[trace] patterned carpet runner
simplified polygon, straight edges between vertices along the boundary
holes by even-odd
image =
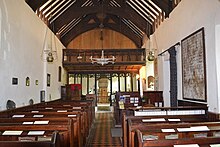
[[[87,142],[86,147],[122,147],[120,138],[118,137],[112,137],[111,134],[111,128],[112,128],[114,124],[113,123],[114,118],[113,117],[113,113],[111,112],[107,112],[103,113],[96,113],[96,119],[92,128],[89,136]]]

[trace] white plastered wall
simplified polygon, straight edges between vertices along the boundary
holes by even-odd
[[[178,42],[181,42],[181,40],[204,26],[205,32],[205,41],[206,63],[206,67],[207,89],[207,102],[209,106],[209,110],[213,112],[220,112],[218,105],[219,101],[219,90],[218,86],[220,82],[217,78],[219,79],[218,73],[220,72],[219,67],[219,60],[217,60],[219,53],[219,48],[220,44],[219,40],[219,36],[215,32],[217,29],[219,34],[219,30],[216,26],[220,24],[219,16],[220,17],[220,0],[210,0],[212,1],[204,0],[182,0],[178,6],[172,11],[170,15],[159,27],[156,31],[155,34],[157,38],[158,50],[158,54],[165,50],[169,48]],[[169,79],[169,68],[163,59],[163,57],[159,57],[158,65],[159,71],[159,89],[165,91],[169,91],[169,86],[166,84]],[[177,80],[178,86],[178,99],[182,99],[182,80],[181,76],[182,72],[181,61],[181,48],[177,48],[177,66],[178,82]],[[165,99],[169,98],[169,94],[165,93],[164,94]]]
[[[1,101],[0,106],[0,110],[6,110],[6,103],[8,99],[13,100],[16,104],[17,107],[28,105],[30,99],[33,99],[35,104],[40,102],[40,91],[45,89],[46,93],[45,101],[47,101],[55,99],[60,98],[60,86],[65,83],[65,72],[66,71],[62,70],[62,82],[58,82],[58,66],[62,66],[61,57],[61,49],[65,47],[56,39],[56,42],[58,54],[58,59],[55,63],[51,64],[46,63],[41,60],[41,53],[43,48],[43,44],[45,36],[46,28],[45,24],[41,21],[31,9],[25,2],[24,0],[1,0],[0,3],[0,70],[0,99]],[[51,74],[51,80],[50,87],[46,87],[46,77],[47,73]],[[18,78],[18,85],[12,85],[12,78]],[[25,81],[26,77],[30,77],[30,86],[26,86]],[[38,81],[38,85],[34,84],[37,79]]]

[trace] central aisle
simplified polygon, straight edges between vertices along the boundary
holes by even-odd
[[[113,122],[114,118],[113,117],[113,113],[109,111],[103,112],[104,111],[98,112],[100,111],[96,112],[96,117],[92,128],[89,136],[87,140],[87,142],[86,147],[122,147],[120,137],[112,137],[111,134],[111,128],[113,128]]]

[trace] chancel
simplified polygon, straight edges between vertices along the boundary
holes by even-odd
[[[1,0],[0,5],[0,88],[0,147],[7,147],[105,147],[109,146],[124,147],[212,147],[220,146],[220,66],[220,0],[214,0],[68,0]]]

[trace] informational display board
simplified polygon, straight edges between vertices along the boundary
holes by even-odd
[[[200,101],[207,101],[206,98],[206,82],[205,53],[205,47],[204,32],[204,28],[201,28],[187,37],[182,40],[181,39],[182,68],[182,81],[183,87],[182,85],[183,91],[183,99],[188,99]]]

